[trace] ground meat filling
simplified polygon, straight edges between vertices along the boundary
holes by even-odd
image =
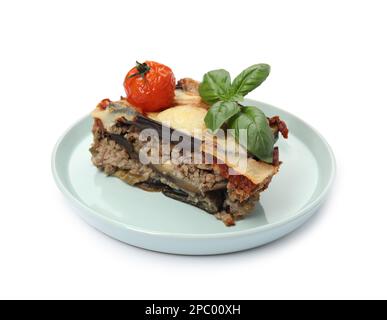
[[[113,175],[118,170],[126,170],[130,174],[134,176],[138,176],[140,179],[135,183],[149,180],[153,174],[153,170],[148,166],[142,164],[137,160],[130,158],[126,150],[120,145],[116,142],[107,138],[102,138],[98,143],[93,146],[91,150],[92,154],[92,161],[94,165],[104,171],[108,175]]]
[[[184,156],[180,163],[156,165],[151,164],[145,165],[138,160],[138,153],[145,143],[139,140],[139,130],[134,126],[117,123],[107,133],[100,120],[96,119],[93,126],[94,141],[91,150],[93,164],[108,175],[115,175],[129,184],[138,186],[148,190],[161,191],[166,195],[175,199],[194,205],[214,214],[227,225],[233,225],[235,219],[241,218],[253,210],[255,203],[259,198],[259,193],[265,189],[271,180],[265,181],[261,185],[256,185],[243,176],[228,175],[226,165],[196,164],[189,164],[184,162]]]
[[[220,175],[215,174],[213,170],[211,165],[207,165],[203,164],[202,165],[186,164],[182,164],[175,167],[178,171],[178,172],[182,173],[183,177],[193,182],[194,184],[198,185],[200,190],[205,191],[214,190],[219,189],[226,186],[226,182],[225,178]]]

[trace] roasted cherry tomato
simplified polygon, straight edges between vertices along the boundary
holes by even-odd
[[[136,67],[132,68],[128,73],[125,79],[124,84],[128,102],[132,105],[146,112],[158,111],[172,106],[174,98],[175,82],[174,74],[170,68],[162,64],[151,61],[146,61],[143,63],[137,63]]]

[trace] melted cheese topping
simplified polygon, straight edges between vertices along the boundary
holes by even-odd
[[[115,105],[111,109],[107,108],[104,110],[99,109],[98,106],[94,109],[91,115],[95,118],[100,119],[106,129],[109,130],[116,122],[120,118],[124,118],[130,121],[135,117],[136,111],[130,107],[130,105],[124,100],[112,103]]]
[[[181,90],[175,90],[175,97],[174,99],[175,105],[188,105],[205,108],[207,109],[210,107],[201,99],[200,95],[192,93],[193,92],[188,92]]]
[[[182,105],[167,109],[158,113],[152,113],[147,115],[152,119],[158,121],[167,126],[176,129],[180,131],[191,135],[196,136],[206,130],[206,127],[204,122],[204,118],[208,110],[199,107],[188,105]]]

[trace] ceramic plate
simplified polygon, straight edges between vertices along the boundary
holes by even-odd
[[[326,197],[333,180],[335,172],[335,163],[333,153],[323,137],[310,126],[298,118],[278,108],[262,103],[249,100],[248,104],[259,106],[267,116],[279,115],[287,124],[290,130],[289,140],[279,139],[280,158],[283,163],[279,172],[273,179],[268,189],[261,194],[261,200],[254,212],[243,220],[237,222],[236,226],[228,227],[211,215],[195,207],[167,198],[162,193],[147,192],[128,185],[114,177],[107,177],[91,164],[91,156],[88,150],[92,141],[91,127],[93,118],[87,116],[72,126],[59,140],[54,150],[52,158],[52,169],[55,180],[59,188],[69,200],[79,208],[78,212],[86,222],[108,235],[119,240],[138,247],[168,253],[196,255],[220,254],[244,250],[262,245],[281,237],[297,228],[315,213]]]

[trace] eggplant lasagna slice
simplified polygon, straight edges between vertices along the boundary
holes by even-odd
[[[95,139],[90,149],[93,164],[108,175],[116,176],[131,185],[139,187],[148,191],[159,191],[171,198],[196,206],[214,215],[228,226],[235,224],[235,220],[240,219],[253,210],[255,204],[259,199],[260,193],[267,188],[272,178],[279,171],[278,149],[274,150],[273,164],[265,163],[249,155],[247,162],[247,167],[243,174],[238,174],[238,168],[228,163],[226,158],[218,160],[211,164],[204,163],[194,164],[186,159],[191,159],[195,150],[190,150],[191,154],[183,154],[179,157],[179,161],[161,161],[157,164],[149,163],[144,165],[140,158],[139,153],[146,143],[139,138],[142,129],[151,128],[161,132],[163,123],[167,120],[172,131],[176,130],[194,140],[184,115],[189,114],[189,127],[202,125],[204,116],[209,106],[204,103],[198,93],[198,82],[187,78],[179,81],[176,87],[175,96],[175,106],[158,113],[143,115],[134,108],[130,106],[126,99],[114,102],[107,99],[101,101],[93,112],[94,123],[92,130]],[[268,120],[275,137],[281,132],[283,136],[287,137],[287,125],[276,116]],[[170,140],[160,140],[157,144],[171,144]],[[230,166],[237,174],[229,175]],[[164,157],[161,151],[160,157]],[[203,149],[199,151],[204,153]]]

